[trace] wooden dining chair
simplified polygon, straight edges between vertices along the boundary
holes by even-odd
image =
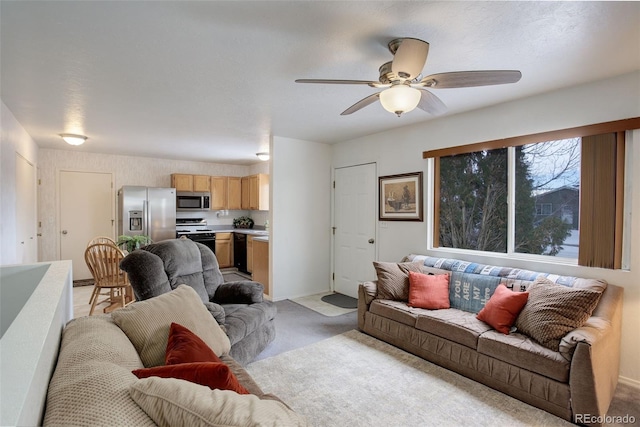
[[[109,243],[96,243],[86,248],[85,253],[85,260],[94,277],[95,282],[94,287],[94,291],[96,295],[92,302],[89,315],[92,315],[96,305],[108,301],[112,304],[104,310],[109,310],[126,306],[133,301],[131,289],[127,274],[119,268],[120,262],[125,256],[121,250],[115,246]],[[108,297],[99,301],[100,294]],[[103,290],[108,292],[103,294]]]
[[[87,247],[97,243],[101,243],[112,244],[113,246],[117,246],[115,241],[111,238],[106,236],[97,236],[92,239],[87,243]],[[95,298],[98,298],[99,289],[95,285],[88,304],[92,304]],[[95,282],[95,276],[92,270],[90,265],[88,267],[91,273],[94,278],[94,284]]]

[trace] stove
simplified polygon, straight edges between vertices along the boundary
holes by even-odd
[[[207,221],[203,218],[176,218],[176,237],[179,238],[184,236],[196,242],[201,243],[210,248],[215,254],[215,234],[213,230],[207,226]]]

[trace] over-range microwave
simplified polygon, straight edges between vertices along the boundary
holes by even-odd
[[[176,208],[178,211],[193,210],[210,210],[210,193],[204,192],[176,192]]]

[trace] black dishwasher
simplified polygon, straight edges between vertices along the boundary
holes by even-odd
[[[234,263],[236,268],[241,272],[248,273],[247,268],[247,259],[246,238],[246,234],[234,233]]]

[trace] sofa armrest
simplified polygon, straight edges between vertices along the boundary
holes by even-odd
[[[264,286],[260,283],[252,281],[238,281],[234,282],[227,282],[220,285],[216,290],[213,299],[210,301],[220,304],[250,304],[263,302]]]
[[[569,381],[574,422],[589,425],[601,425],[591,423],[587,421],[606,415],[618,381],[620,358],[622,304],[623,288],[613,285],[609,285],[603,294],[594,314],[584,326],[571,332],[562,340],[561,346],[566,352],[569,344],[576,343],[571,360],[570,375]]]
[[[224,326],[226,319],[226,315],[223,307],[217,303],[211,302],[205,302],[204,304],[207,309],[214,318],[219,325]]]
[[[369,281],[360,283],[358,289],[358,326],[360,330],[364,330],[365,313],[368,311],[370,303],[374,300],[377,293],[377,281]]]

